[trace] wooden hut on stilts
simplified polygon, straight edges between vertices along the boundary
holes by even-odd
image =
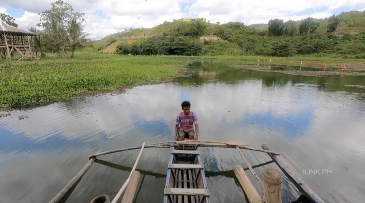
[[[14,53],[18,53],[21,57],[17,60],[33,59],[36,58],[34,50],[34,42],[33,37],[37,35],[36,34],[31,32],[20,29],[17,28],[9,25],[5,22],[0,19],[0,54],[1,58],[6,58],[10,61],[15,58],[14,57]]]

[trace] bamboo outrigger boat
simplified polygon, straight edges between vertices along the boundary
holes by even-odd
[[[125,148],[102,152],[100,150],[96,153],[89,156],[89,161],[73,179],[49,202],[52,203],[65,202],[95,160],[100,156],[118,152],[140,149],[140,152],[131,171],[129,176],[121,188],[112,200],[108,195],[102,195],[94,198],[90,203],[116,203],[124,192],[122,203],[132,203],[134,199],[136,190],[140,175],[136,168],[143,150],[146,148],[171,148],[171,154],[167,169],[163,201],[165,203],[209,203],[210,192],[207,185],[204,168],[201,161],[199,151],[199,147],[209,147],[236,148],[244,162],[259,184],[262,190],[263,195],[259,194],[245,173],[243,168],[239,165],[234,168],[234,172],[247,198],[248,202],[253,203],[259,202],[264,203],[281,203],[281,192],[282,174],[292,181],[302,194],[297,200],[293,200],[292,203],[300,202],[305,203],[323,203],[324,201],[319,197],[301,180],[297,176],[281,159],[279,153],[272,151],[265,145],[262,146],[263,149],[253,148],[250,144],[243,142],[235,142],[199,141],[188,140],[184,141],[174,141],[145,145],[129,148]],[[267,153],[278,166],[281,170],[270,168],[264,170],[261,175],[261,178],[256,174],[241,150],[250,150]]]

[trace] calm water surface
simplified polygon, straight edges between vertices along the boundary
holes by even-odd
[[[275,73],[265,73],[228,68],[220,64],[202,64],[191,67],[190,78],[178,78],[170,83],[136,87],[118,95],[110,94],[56,103],[47,106],[25,110],[11,111],[11,116],[0,118],[0,202],[49,202],[86,163],[89,155],[100,149],[105,151],[118,148],[138,146],[145,142],[149,144],[171,140],[173,136],[175,114],[180,110],[181,101],[190,100],[199,119],[201,132],[200,139],[246,141],[259,148],[264,142],[273,150],[281,153],[284,160],[297,174],[306,183],[326,202],[365,202],[365,94],[363,90],[346,85],[365,85],[365,78],[344,76],[316,77],[292,76]],[[97,195],[106,194],[114,197],[128,176],[139,151],[132,151],[103,156],[91,167],[69,198],[67,202],[88,202]],[[211,202],[245,202],[245,198],[232,170],[238,164],[246,167],[236,150],[230,149],[212,149],[200,148],[201,155],[206,171],[208,186],[212,195]],[[170,149],[145,149],[137,168],[142,175],[136,202],[162,202],[167,164],[170,153]],[[284,178],[283,202],[288,202],[298,196],[299,191]],[[271,161],[267,154],[247,152],[250,163],[254,165]],[[274,163],[255,169],[259,175],[264,167],[275,167]],[[25,115],[29,118],[18,120],[19,115]],[[322,172],[313,174],[309,172],[318,169]],[[259,189],[258,183],[254,186]]]

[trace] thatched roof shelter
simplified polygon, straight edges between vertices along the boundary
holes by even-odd
[[[8,34],[16,36],[35,36],[36,34],[31,32],[20,29],[9,25],[7,23],[0,19],[0,32],[8,33]]]
[[[3,58],[7,58],[10,60],[12,59],[14,52],[15,52],[19,53],[21,57],[19,60],[21,60],[29,58],[31,59],[35,58],[34,54],[33,37],[37,35],[37,34],[27,31],[8,25],[7,23],[0,19],[0,56]]]

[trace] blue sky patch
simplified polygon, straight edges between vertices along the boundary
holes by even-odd
[[[181,2],[180,4],[179,2],[180,11],[186,16],[188,16],[189,12],[189,9],[191,2]]]
[[[106,15],[102,10],[97,10],[92,14],[94,14],[100,17],[104,17],[102,18],[106,17]]]
[[[328,8],[329,7],[322,7],[314,9],[312,8],[306,9],[302,11],[294,13],[299,16],[308,15],[310,16],[311,15],[314,13],[321,12],[327,12]]]
[[[338,15],[344,12],[355,11],[357,11],[365,8],[365,5],[361,5],[363,6],[347,6],[332,10],[331,13],[337,15]]]
[[[15,18],[19,18],[23,16],[24,14],[24,10],[20,9],[10,8],[6,8],[8,14],[13,17]]]

